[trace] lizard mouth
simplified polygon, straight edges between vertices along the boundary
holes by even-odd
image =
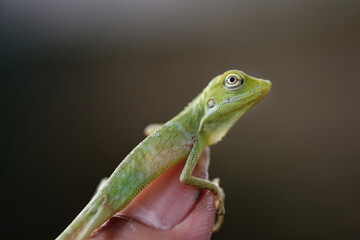
[[[224,105],[236,102],[244,102],[244,104],[242,104],[238,107],[244,106],[242,105],[247,104],[250,102],[257,102],[264,98],[270,91],[271,87],[271,82],[267,80],[260,80],[261,82],[261,84],[251,89],[245,93],[238,96],[233,97],[226,100],[223,104]]]

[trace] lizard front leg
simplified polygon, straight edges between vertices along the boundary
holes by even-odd
[[[225,213],[224,203],[225,197],[223,190],[219,185],[219,178],[214,179],[214,181],[210,181],[192,176],[192,173],[196,165],[201,154],[205,147],[205,141],[202,137],[197,137],[197,138],[190,153],[180,177],[180,181],[184,184],[196,187],[202,189],[207,189],[213,192],[216,198],[217,220],[214,226],[214,231],[218,231],[223,223],[223,216]]]

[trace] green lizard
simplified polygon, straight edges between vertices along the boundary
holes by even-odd
[[[204,148],[219,142],[229,130],[244,113],[267,95],[271,88],[271,81],[257,79],[237,70],[230,70],[214,78],[203,91],[180,113],[162,126],[154,130],[154,126],[147,129],[150,135],[141,142],[120,164],[87,205],[57,239],[87,239],[91,233],[117,212],[125,208],[139,192],[162,174],[183,159],[187,157],[185,165],[180,177],[181,182],[198,188],[211,190],[216,198],[216,205],[218,217],[214,227],[215,232],[220,228],[225,211],[224,206],[225,195],[217,179],[210,181],[191,176],[193,171]]]

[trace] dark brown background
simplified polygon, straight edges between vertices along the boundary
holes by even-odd
[[[227,212],[224,228],[212,239],[360,239],[359,149],[360,145],[359,109],[360,27],[360,1],[321,1],[317,0],[281,1],[159,1],[65,1],[51,2],[9,0],[0,2],[1,66],[1,134],[2,138],[1,177],[1,234],[5,234],[5,238],[53,239],[64,229],[89,199],[100,179],[110,174],[124,157],[143,139],[142,130],[148,123],[166,121],[176,114],[203,89],[212,77],[231,68],[241,69],[254,76],[270,79],[273,83],[273,89],[267,98],[244,116],[222,142],[212,148],[211,177],[220,177],[227,196],[226,202]]]

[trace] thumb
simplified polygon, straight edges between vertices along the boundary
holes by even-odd
[[[184,166],[184,161],[172,168],[153,182],[147,187],[132,201],[130,205],[102,226],[98,231],[93,234],[92,239],[160,239],[190,239],[203,240],[210,239],[215,218],[215,207],[213,195],[208,191],[202,191],[196,188],[182,184],[179,180],[181,172]],[[193,175],[198,177],[207,178],[207,172],[210,156],[208,147],[202,154],[199,160],[199,163],[195,169]]]

